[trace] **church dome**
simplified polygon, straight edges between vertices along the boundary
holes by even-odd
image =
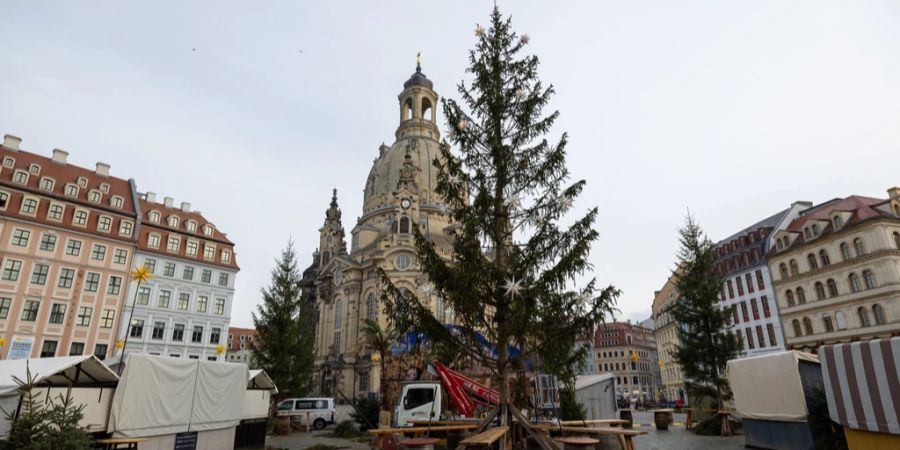
[[[433,89],[433,85],[432,81],[427,78],[421,71],[421,65],[417,64],[416,71],[403,85],[404,89],[407,89],[414,86],[421,86],[425,87],[429,89]]]
[[[388,202],[393,192],[398,191],[402,170],[409,154],[409,161],[415,168],[413,180],[420,193],[420,200],[432,203],[438,200],[434,191],[437,185],[437,170],[433,165],[433,160],[440,157],[440,144],[432,138],[414,135],[402,138],[389,147],[382,145],[379,157],[375,160],[368,176],[364,198],[364,213]]]

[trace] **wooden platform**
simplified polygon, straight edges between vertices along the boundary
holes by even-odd
[[[460,447],[464,448],[469,446],[478,447],[486,447],[491,445],[501,438],[509,431],[509,427],[505,426],[499,426],[466,438],[460,442]]]

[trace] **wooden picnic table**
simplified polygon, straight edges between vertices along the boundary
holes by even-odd
[[[416,427],[384,428],[366,430],[368,434],[372,435],[375,440],[375,448],[383,448],[386,439],[393,439],[393,435],[397,434],[401,435],[412,434],[414,438],[424,437],[425,433],[431,432],[464,431],[472,430],[477,428],[479,424],[470,424],[442,425],[426,427]]]
[[[416,426],[448,426],[464,424],[476,424],[480,422],[480,419],[467,419],[445,420],[429,420],[425,419],[423,420],[412,420],[408,422]]]
[[[532,428],[547,433],[551,431],[563,431],[571,433],[580,433],[592,435],[611,435],[616,436],[622,450],[634,450],[633,437],[649,433],[647,431],[635,430],[627,430],[619,428],[584,427],[564,426],[555,426],[548,424],[546,425],[532,425]]]
[[[460,441],[460,446],[456,449],[465,448],[470,446],[477,447],[489,447],[502,437],[509,431],[509,427],[505,426],[499,426],[487,430],[478,434],[470,436]]]
[[[149,438],[108,438],[104,439],[99,439],[95,441],[95,443],[102,446],[101,448],[106,450],[129,449],[137,449],[139,443],[147,441]],[[122,445],[126,445],[123,448]]]
[[[590,419],[588,420],[572,420],[560,421],[560,424],[564,426],[576,426],[599,425],[606,425],[615,426],[624,424],[628,422],[627,420],[619,419]]]

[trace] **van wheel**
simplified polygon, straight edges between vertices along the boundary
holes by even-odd
[[[325,428],[326,427],[326,423],[324,419],[319,418],[314,421],[313,425],[316,430],[321,430]]]

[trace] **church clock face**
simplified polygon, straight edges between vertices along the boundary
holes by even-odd
[[[411,201],[409,198],[405,198],[401,200],[400,204],[403,209],[409,209],[411,205]]]

